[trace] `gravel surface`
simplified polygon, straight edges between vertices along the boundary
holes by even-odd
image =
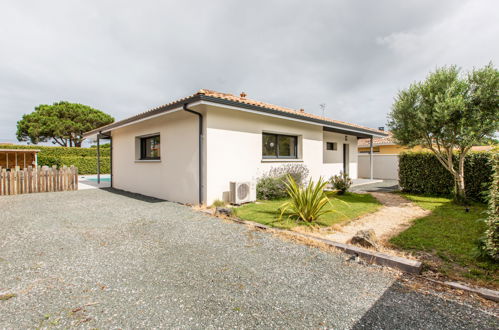
[[[408,200],[396,194],[383,192],[372,192],[371,194],[384,205],[378,211],[365,215],[346,224],[340,227],[337,232],[327,235],[326,238],[336,242],[344,243],[348,243],[357,232],[361,230],[366,230],[373,229],[378,239],[383,240],[387,240],[393,236],[408,228],[414,219],[420,218],[429,214],[430,212],[419,207]]]
[[[109,190],[85,190],[73,192],[46,193],[0,197],[0,328],[74,327],[93,328],[320,328],[475,328],[485,329],[499,327],[497,319],[485,312],[431,295],[421,295],[399,284],[393,274],[374,267],[347,262],[344,254],[327,253],[317,249],[281,240],[268,234],[252,231],[244,226],[227,222],[198,213],[182,205]],[[16,294],[11,299],[1,300],[4,294]]]

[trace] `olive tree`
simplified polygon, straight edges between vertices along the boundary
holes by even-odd
[[[392,132],[394,137],[401,145],[411,147],[420,145],[432,151],[440,163],[453,175],[455,183],[455,198],[457,202],[464,202],[466,198],[464,175],[464,160],[471,147],[487,138],[493,138],[499,129],[499,72],[491,63],[480,69],[474,69],[466,74],[462,74],[459,68],[452,66],[440,68],[429,74],[425,81],[412,84],[408,89],[400,91],[397,96],[390,112],[388,125]]]

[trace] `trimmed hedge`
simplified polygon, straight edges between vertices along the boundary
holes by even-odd
[[[487,225],[485,244],[485,247],[488,255],[494,259],[494,260],[499,261],[499,154],[495,153],[491,158],[491,165],[494,170],[493,179],[489,193],[489,200],[488,217],[486,221]]]
[[[448,195],[452,193],[454,189],[454,179],[450,172],[439,162],[434,154],[429,152],[407,152],[399,155],[399,184],[403,191],[413,193],[435,195]],[[488,152],[469,152],[465,159],[465,187],[467,197],[473,200],[480,201],[485,201],[484,193],[488,188],[492,179],[492,167],[490,161],[492,153]],[[457,156],[455,160],[457,163]]]
[[[58,147],[46,146],[41,146],[5,145],[0,145],[0,149],[37,149],[41,151],[38,154],[38,165],[43,166],[45,165],[50,166],[57,165],[58,167],[64,165],[68,166],[73,165],[77,167],[79,174],[96,174],[97,170],[97,149],[95,148]],[[110,148],[101,148],[101,173],[110,173]]]

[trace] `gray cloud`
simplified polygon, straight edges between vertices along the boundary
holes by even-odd
[[[499,4],[495,1],[290,1],[255,1],[247,2],[225,1],[149,1],[32,1],[2,2],[0,10],[0,140],[15,139],[15,124],[22,114],[30,112],[39,104],[65,100],[87,104],[105,111],[120,119],[190,94],[203,87],[233,93],[244,91],[252,98],[295,108],[304,108],[309,112],[320,113],[319,103],[327,103],[327,116],[373,127],[383,125],[396,91],[415,81],[423,79],[430,70],[445,64],[456,64],[466,69],[499,60]]]

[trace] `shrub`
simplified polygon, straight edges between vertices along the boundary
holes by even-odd
[[[299,186],[303,185],[307,178],[309,174],[309,170],[305,165],[301,164],[287,164],[281,166],[272,168],[269,172],[268,176],[275,178],[281,178],[286,179],[287,175],[291,175],[292,177]]]
[[[352,180],[349,178],[348,174],[341,171],[339,175],[334,175],[330,180],[331,183],[334,189],[338,190],[338,194],[341,195],[348,191],[348,190],[352,184]]]
[[[308,176],[309,172],[308,168],[304,165],[300,164],[289,164],[273,168],[265,175],[259,178],[257,182],[257,199],[269,200],[282,199],[288,197],[285,183],[287,175],[291,176],[300,187]]]
[[[287,193],[286,193],[284,181],[286,177],[278,177],[276,178],[268,176],[265,176],[258,179],[256,190],[257,188],[257,198],[263,200],[269,200],[282,199],[287,197]]]
[[[282,219],[284,213],[288,212],[290,217],[294,217],[307,223],[312,223],[324,214],[332,212],[332,209],[325,209],[325,205],[330,204],[329,198],[325,194],[324,189],[327,184],[327,181],[323,181],[321,177],[315,184],[311,179],[305,187],[300,187],[290,174],[288,175],[285,183],[287,192],[291,200],[285,203],[280,206],[280,219]]]
[[[407,152],[399,155],[399,184],[403,191],[413,193],[433,195],[450,195],[454,190],[454,180],[450,172],[443,167],[432,153],[426,152]],[[488,185],[491,181],[492,173],[492,168],[489,161],[492,153],[488,152],[470,152],[465,159],[465,186],[467,198],[477,201],[485,201],[483,192],[487,190]]]
[[[38,157],[38,164],[41,166],[47,166],[51,167],[55,165],[55,166],[59,167],[62,165],[61,162],[60,158],[52,156],[48,156],[44,154],[39,154]]]
[[[227,204],[226,202],[218,199],[214,201],[211,206],[213,208],[221,207],[225,207]]]
[[[499,153],[495,153],[491,158],[491,164],[494,169],[493,178],[489,193],[488,212],[488,217],[486,221],[487,225],[485,236],[485,243],[484,245],[485,251],[493,260],[499,261]]]

